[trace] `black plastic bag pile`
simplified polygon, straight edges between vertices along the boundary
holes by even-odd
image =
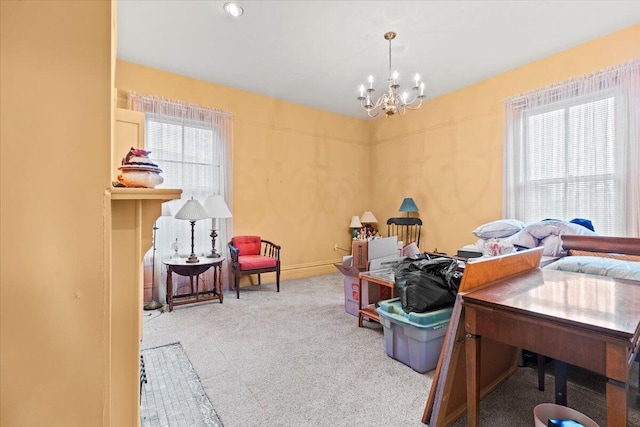
[[[402,309],[406,312],[424,312],[438,309],[453,305],[463,274],[457,271],[457,260],[442,257],[436,258],[431,258],[426,254],[420,254],[411,257],[407,257],[399,263],[395,271],[396,295],[400,297]]]

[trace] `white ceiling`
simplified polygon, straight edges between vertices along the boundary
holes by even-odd
[[[388,42],[382,37],[386,31],[395,31],[398,35],[392,43],[392,66],[399,71],[402,87],[409,87],[413,74],[420,73],[426,84],[428,100],[640,22],[640,0],[580,1],[524,0],[471,1],[237,1],[246,10],[243,16],[234,19],[223,11],[224,1],[118,0],[118,58],[124,60],[191,77],[358,118],[367,118],[356,99],[359,85],[372,73],[379,93],[385,88],[388,71]]]

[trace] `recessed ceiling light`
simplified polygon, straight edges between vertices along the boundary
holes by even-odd
[[[242,15],[244,11],[242,7],[236,3],[232,2],[229,2],[224,5],[224,10],[229,14],[234,17],[238,17]]]

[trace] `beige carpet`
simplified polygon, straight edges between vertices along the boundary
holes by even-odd
[[[335,274],[281,282],[281,292],[277,294],[273,283],[241,290],[240,300],[229,292],[222,305],[217,302],[177,307],[172,313],[157,311],[144,313],[144,332],[142,349],[180,342],[221,422],[225,427],[328,426],[364,426],[419,427],[434,371],[422,375],[385,354],[382,328],[377,324],[367,324],[365,328],[357,328],[357,318],[345,313],[342,275]],[[481,426],[532,426],[534,405],[553,401],[553,377],[548,375],[546,392],[537,391],[537,370],[525,366],[481,402]],[[568,405],[588,415],[602,426],[606,425],[606,410],[602,378],[569,370]],[[640,400],[636,397],[638,368],[636,362],[632,369],[632,383],[629,394],[630,410],[630,426],[640,426]],[[162,372],[151,372],[146,368],[150,381]],[[465,418],[456,421],[456,426],[464,426]]]

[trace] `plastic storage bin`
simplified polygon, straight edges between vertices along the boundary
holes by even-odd
[[[385,348],[387,355],[409,366],[414,370],[420,373],[424,373],[436,367],[452,312],[452,307],[423,313],[406,313],[402,310],[400,298],[395,298],[389,300],[381,301],[377,309],[384,332]]]

